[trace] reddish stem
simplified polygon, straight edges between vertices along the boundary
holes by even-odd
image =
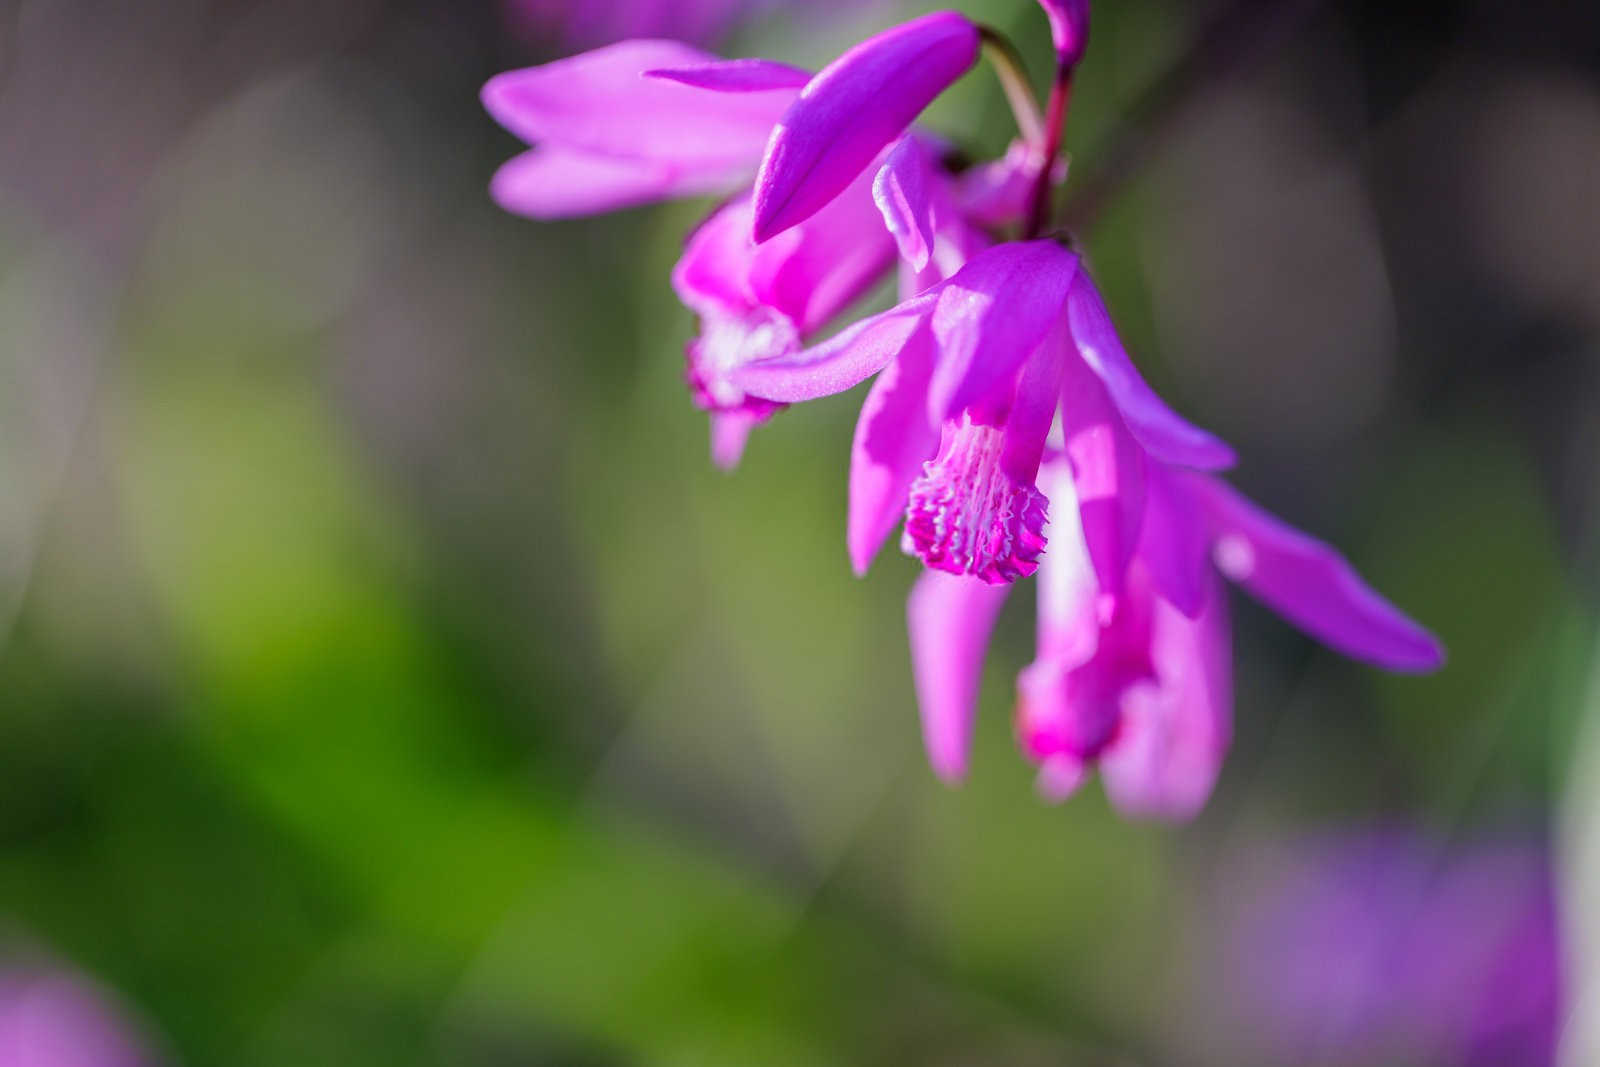
[[[1051,89],[1045,120],[1045,136],[1041,166],[1033,188],[1028,219],[1022,235],[1024,240],[1032,240],[1044,232],[1049,222],[1053,191],[1052,178],[1060,148],[1071,95],[1074,65],[1060,64]]]

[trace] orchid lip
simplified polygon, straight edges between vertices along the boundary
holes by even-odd
[[[1046,542],[1043,531],[1047,516],[1048,499],[1033,485],[1016,481],[1004,468],[1005,429],[975,424],[965,414],[959,423],[946,424],[938,456],[925,464],[923,474],[910,488],[904,543],[932,569],[978,577],[991,584],[1005,584],[1034,573]]]

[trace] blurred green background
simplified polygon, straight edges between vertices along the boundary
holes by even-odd
[[[484,193],[489,174],[518,147],[476,104],[485,78],[563,52],[490,3],[20,0],[0,11],[0,946],[59,957],[118,991],[171,1061],[190,1064],[1239,1064],[1258,1054],[1209,999],[1230,984],[1203,942],[1239,858],[1329,826],[1412,825],[1441,846],[1503,831],[1554,842],[1575,957],[1600,878],[1584,881],[1591,813],[1562,799],[1584,777],[1580,727],[1593,700],[1600,375],[1600,16],[1586,5],[1322,4],[1284,22],[1254,62],[1202,66],[1150,154],[1082,236],[1132,350],[1174,404],[1240,447],[1239,483],[1287,518],[1340,545],[1381,590],[1445,638],[1450,668],[1426,679],[1387,678],[1318,647],[1250,603],[1236,604],[1237,741],[1210,807],[1183,828],[1123,822],[1093,787],[1060,809],[1040,804],[1010,735],[1011,678],[1032,655],[1031,590],[1009,605],[989,666],[970,783],[949,791],[923,765],[906,657],[902,602],[916,567],[891,552],[865,581],[851,577],[843,549],[845,466],[858,394],[805,406],[759,430],[738,473],[716,473],[680,375],[692,323],[665,280],[701,202],[543,226],[499,213]],[[1213,4],[1105,0],[1077,92],[1067,146],[1088,166],[1154,80],[1185,55]],[[723,50],[816,65],[918,4],[766,8],[732,31]],[[994,79],[982,67],[930,113],[929,125],[981,155],[1003,151],[1012,127]],[[1049,43],[1031,2],[984,0],[962,8],[1013,33],[1042,82]]]

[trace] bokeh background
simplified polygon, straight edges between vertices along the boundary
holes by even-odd
[[[889,553],[864,582],[848,574],[843,491],[856,396],[809,404],[760,429],[739,472],[718,474],[680,378],[691,323],[665,281],[683,235],[708,205],[680,204],[552,225],[510,218],[487,200],[487,178],[518,146],[478,108],[485,78],[627,32],[628,4],[419,0],[0,0],[0,1062],[73,1065],[1500,1064],[1600,1064],[1600,659],[1595,615],[1600,535],[1600,9],[1581,3],[1100,1],[1067,140],[1081,174],[1132,145],[1079,232],[1133,351],[1176,406],[1239,446],[1238,483],[1284,516],[1343,547],[1375,584],[1446,639],[1452,661],[1437,677],[1398,679],[1343,661],[1243,599],[1236,609],[1237,740],[1210,807],[1182,828],[1121,821],[1093,786],[1060,809],[1041,805],[1009,735],[1012,677],[1031,656],[1031,591],[1012,600],[991,657],[970,783],[937,785],[920,753],[902,620],[913,563]],[[692,24],[643,27],[812,66],[923,4],[766,2]],[[1012,124],[991,74],[980,66],[927,121],[979,155],[1004,149]],[[962,8],[1014,34],[1040,83],[1049,63],[1042,17],[1028,0],[970,0]],[[7,1059],[8,1048],[60,1046],[57,1058]]]

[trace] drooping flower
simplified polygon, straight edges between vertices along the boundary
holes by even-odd
[[[686,348],[688,379],[697,404],[712,415],[714,460],[726,469],[738,463],[749,430],[782,405],[747,395],[731,377],[738,368],[756,360],[794,354],[814,334],[887,273],[895,258],[895,245],[879,221],[866,176],[861,177],[814,216],[774,240],[758,246],[750,237],[752,206],[748,197],[737,198],[717,211],[691,237],[673,273],[672,282],[682,302],[701,317],[701,332]]]
[[[797,402],[839,392],[882,370],[861,411],[852,459],[849,530],[850,558],[861,574],[903,514],[911,547],[932,568],[1001,584],[1033,572],[1041,551],[1047,500],[1036,484],[1037,471],[1065,385],[1090,378],[1112,407],[1083,415],[1082,456],[1111,498],[1136,458],[1095,427],[1115,415],[1139,447],[1170,463],[1213,470],[1232,464],[1232,452],[1224,443],[1175,414],[1148,388],[1119,344],[1110,344],[1098,331],[1099,296],[1074,254],[1049,240],[1003,244],[981,251],[952,277],[802,353],[748,364],[732,376],[748,394],[780,402]],[[1096,493],[1083,493],[1080,500],[1111,586],[1127,553],[1118,547],[1128,536],[1115,516],[1108,522]]]
[[[1229,872],[1219,891],[1218,914],[1204,919],[1221,936],[1215,961],[1234,981],[1198,994],[1212,1010],[1222,1008],[1238,1023],[1232,1052],[1280,1063],[1421,1063],[1466,1067],[1549,1067],[1554,1064],[1570,993],[1563,974],[1560,912],[1549,852],[1537,841],[1510,834],[1439,842],[1405,826],[1335,831],[1291,842],[1253,842],[1249,855],[1218,867]]]
[[[1444,660],[1439,642],[1374,592],[1334,550],[1270,516],[1213,475],[1177,470],[1146,458],[1144,522],[1119,593],[1109,597],[1096,574],[1077,509],[1070,507],[1079,475],[1067,453],[1047,460],[1041,482],[1057,504],[1047,531],[1051,543],[1040,565],[1038,658],[1019,675],[1018,734],[1023,751],[1041,767],[1040,788],[1049,798],[1065,799],[1098,765],[1113,803],[1127,815],[1187,818],[1208,798],[1231,736],[1231,676],[1226,596],[1220,578],[1228,577],[1313,637],[1347,655],[1396,672],[1435,670]],[[921,578],[908,615],[918,692],[943,691],[945,699],[923,708],[927,743],[936,770],[951,780],[962,775],[974,709],[963,688],[943,684],[954,664],[975,673],[988,633],[953,629],[948,616],[994,617],[997,595],[971,580],[929,574]]]
[[[501,166],[490,185],[491,196],[508,211],[541,219],[586,215],[676,197],[732,193],[752,176],[774,125],[809,77],[806,72],[764,61],[729,64],[697,49],[673,41],[631,40],[541,66],[499,74],[483,87],[482,104],[499,123],[534,147]]]

